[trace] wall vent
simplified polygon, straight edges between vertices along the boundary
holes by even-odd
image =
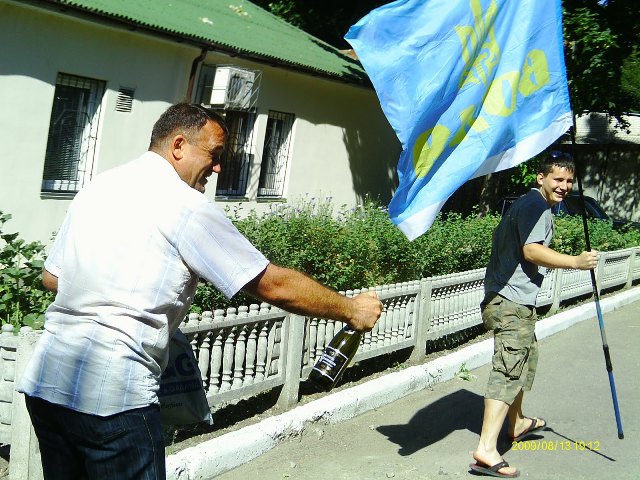
[[[120,87],[117,97],[115,110],[119,112],[131,112],[133,103],[134,89],[125,87]]]

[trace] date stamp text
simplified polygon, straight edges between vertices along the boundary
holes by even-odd
[[[516,441],[512,442],[512,446],[513,450],[530,451],[585,451],[583,450],[599,451],[601,445],[600,441],[571,441],[567,440],[563,441],[557,440],[524,440],[522,441]]]

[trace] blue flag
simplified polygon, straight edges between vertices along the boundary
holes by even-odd
[[[398,166],[399,185],[389,206],[390,219],[412,240],[425,233],[446,201],[466,180],[512,167],[540,153],[567,130],[572,122],[562,44],[561,0],[399,0],[372,11],[350,29],[345,38],[352,46],[373,83],[383,110],[403,146]]]

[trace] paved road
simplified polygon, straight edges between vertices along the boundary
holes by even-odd
[[[522,473],[520,478],[547,480],[617,479],[640,480],[640,389],[637,382],[640,369],[640,302],[636,302],[604,315],[625,436],[623,441],[618,439],[613,406],[597,320],[590,319],[540,341],[541,355],[535,387],[525,397],[524,414],[544,417],[551,428],[516,445],[504,443],[504,457]],[[480,432],[483,403],[482,397],[490,368],[485,366],[470,372],[471,380],[456,378],[339,424],[312,426],[299,438],[286,441],[252,461],[215,478],[219,480],[271,480],[294,479],[370,480],[381,479],[411,480],[477,478],[467,469]]]

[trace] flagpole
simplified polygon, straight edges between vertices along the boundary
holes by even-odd
[[[608,375],[619,439],[624,439],[623,430],[618,403],[613,370],[605,330],[604,322],[600,304],[598,289],[594,270],[592,269],[590,273],[593,290],[594,299],[598,320],[605,360],[606,368]],[[578,160],[575,164],[577,180],[585,238],[586,251],[591,251],[591,247],[586,214],[586,210],[583,191],[582,187],[581,174]],[[574,159],[576,158],[575,153],[575,147],[576,143],[575,139],[576,131],[575,114],[573,117],[573,126],[570,130],[571,134],[572,149],[574,153]]]

